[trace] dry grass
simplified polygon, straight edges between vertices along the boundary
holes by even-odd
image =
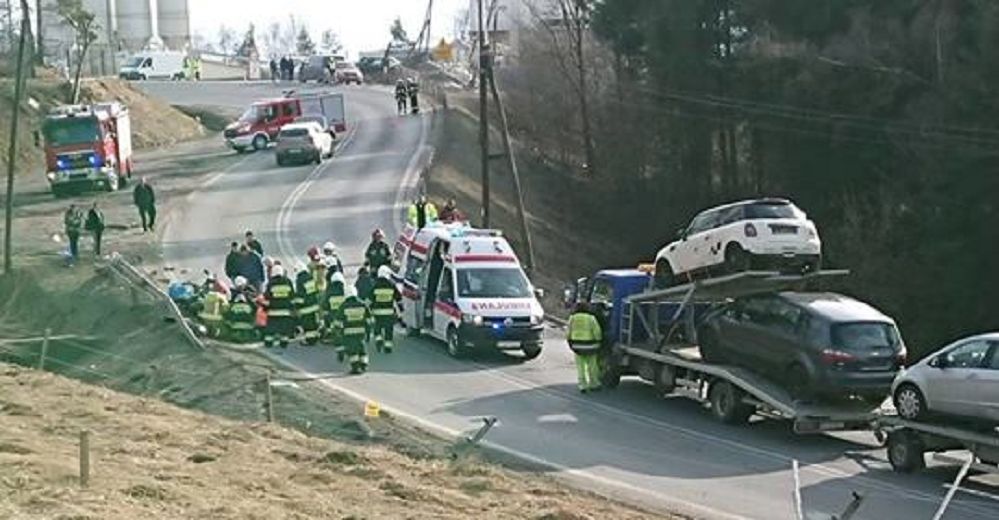
[[[513,472],[475,462],[454,463],[437,459],[411,458],[384,447],[357,447],[315,438],[273,425],[229,421],[177,408],[162,402],[129,396],[44,373],[0,363],[0,518],[124,519],[153,518],[271,519],[286,518],[473,518],[548,519],[615,519],[651,517],[583,493],[566,489],[545,477]],[[78,431],[90,430],[93,457],[90,487],[82,488],[76,483]]]

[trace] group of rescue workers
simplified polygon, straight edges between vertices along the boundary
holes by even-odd
[[[397,80],[394,93],[397,104],[398,114],[403,115],[410,113],[415,114],[419,113],[419,104],[418,100],[419,88],[418,83],[412,78]],[[407,102],[409,106],[407,109]]]
[[[246,277],[237,274],[231,288],[213,275],[207,277],[197,316],[211,336],[224,336],[233,341],[252,341],[262,336],[265,348],[286,348],[297,337],[305,345],[315,345],[321,342],[334,346],[340,361],[349,360],[351,374],[365,372],[369,363],[366,345],[373,337],[378,352],[391,353],[394,347],[394,326],[397,319],[396,303],[400,296],[392,277],[392,252],[381,229],[372,232],[372,239],[366,250],[364,265],[358,270],[356,283],[351,287],[346,282],[343,265],[332,242],[325,243],[321,248],[312,245],[307,252],[307,262],[298,262],[293,277],[277,259],[263,258],[267,278],[260,286],[250,283]]]
[[[225,273],[232,286],[208,272],[194,311],[209,335],[239,342],[255,341],[262,337],[265,348],[286,348],[297,338],[304,345],[328,344],[334,346],[339,361],[349,360],[351,374],[364,373],[369,363],[366,347],[373,337],[377,352],[390,353],[394,350],[394,326],[398,319],[396,303],[401,299],[393,277],[393,251],[381,229],[375,229],[353,286],[347,283],[343,264],[333,242],[311,247],[306,252],[307,260],[296,265],[293,273],[286,270],[281,261],[264,255],[263,247],[249,230],[244,244],[231,243],[225,266]],[[440,210],[422,194],[412,202],[407,212],[407,221],[420,229],[433,221],[455,222],[465,220],[452,198]]]

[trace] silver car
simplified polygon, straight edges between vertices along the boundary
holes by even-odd
[[[895,406],[900,416],[910,420],[919,420],[935,414],[955,416],[999,424],[999,331],[958,340],[899,373],[892,386],[892,393]]]

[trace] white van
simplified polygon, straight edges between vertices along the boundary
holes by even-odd
[[[167,51],[146,51],[133,54],[120,69],[119,74],[120,79],[133,80],[161,79],[178,80],[186,78],[185,61],[186,56],[184,52]]]
[[[435,222],[420,230],[409,226],[395,246],[401,265],[396,274],[402,296],[401,305],[401,319],[411,334],[423,333],[446,342],[449,356],[460,357],[475,348],[494,348],[505,352],[521,351],[526,359],[534,359],[542,353],[544,312],[536,297],[536,291],[523,270],[519,260],[500,231],[475,229],[465,224],[444,224]]]

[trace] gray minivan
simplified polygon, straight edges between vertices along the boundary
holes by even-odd
[[[760,294],[737,299],[708,314],[699,326],[698,335],[702,357],[709,362],[741,366],[770,377],[786,386],[794,396],[802,399],[859,397],[869,401],[883,401],[889,393],[893,379],[905,362],[906,348],[894,320],[867,304],[841,294],[784,292],[776,294]]]

